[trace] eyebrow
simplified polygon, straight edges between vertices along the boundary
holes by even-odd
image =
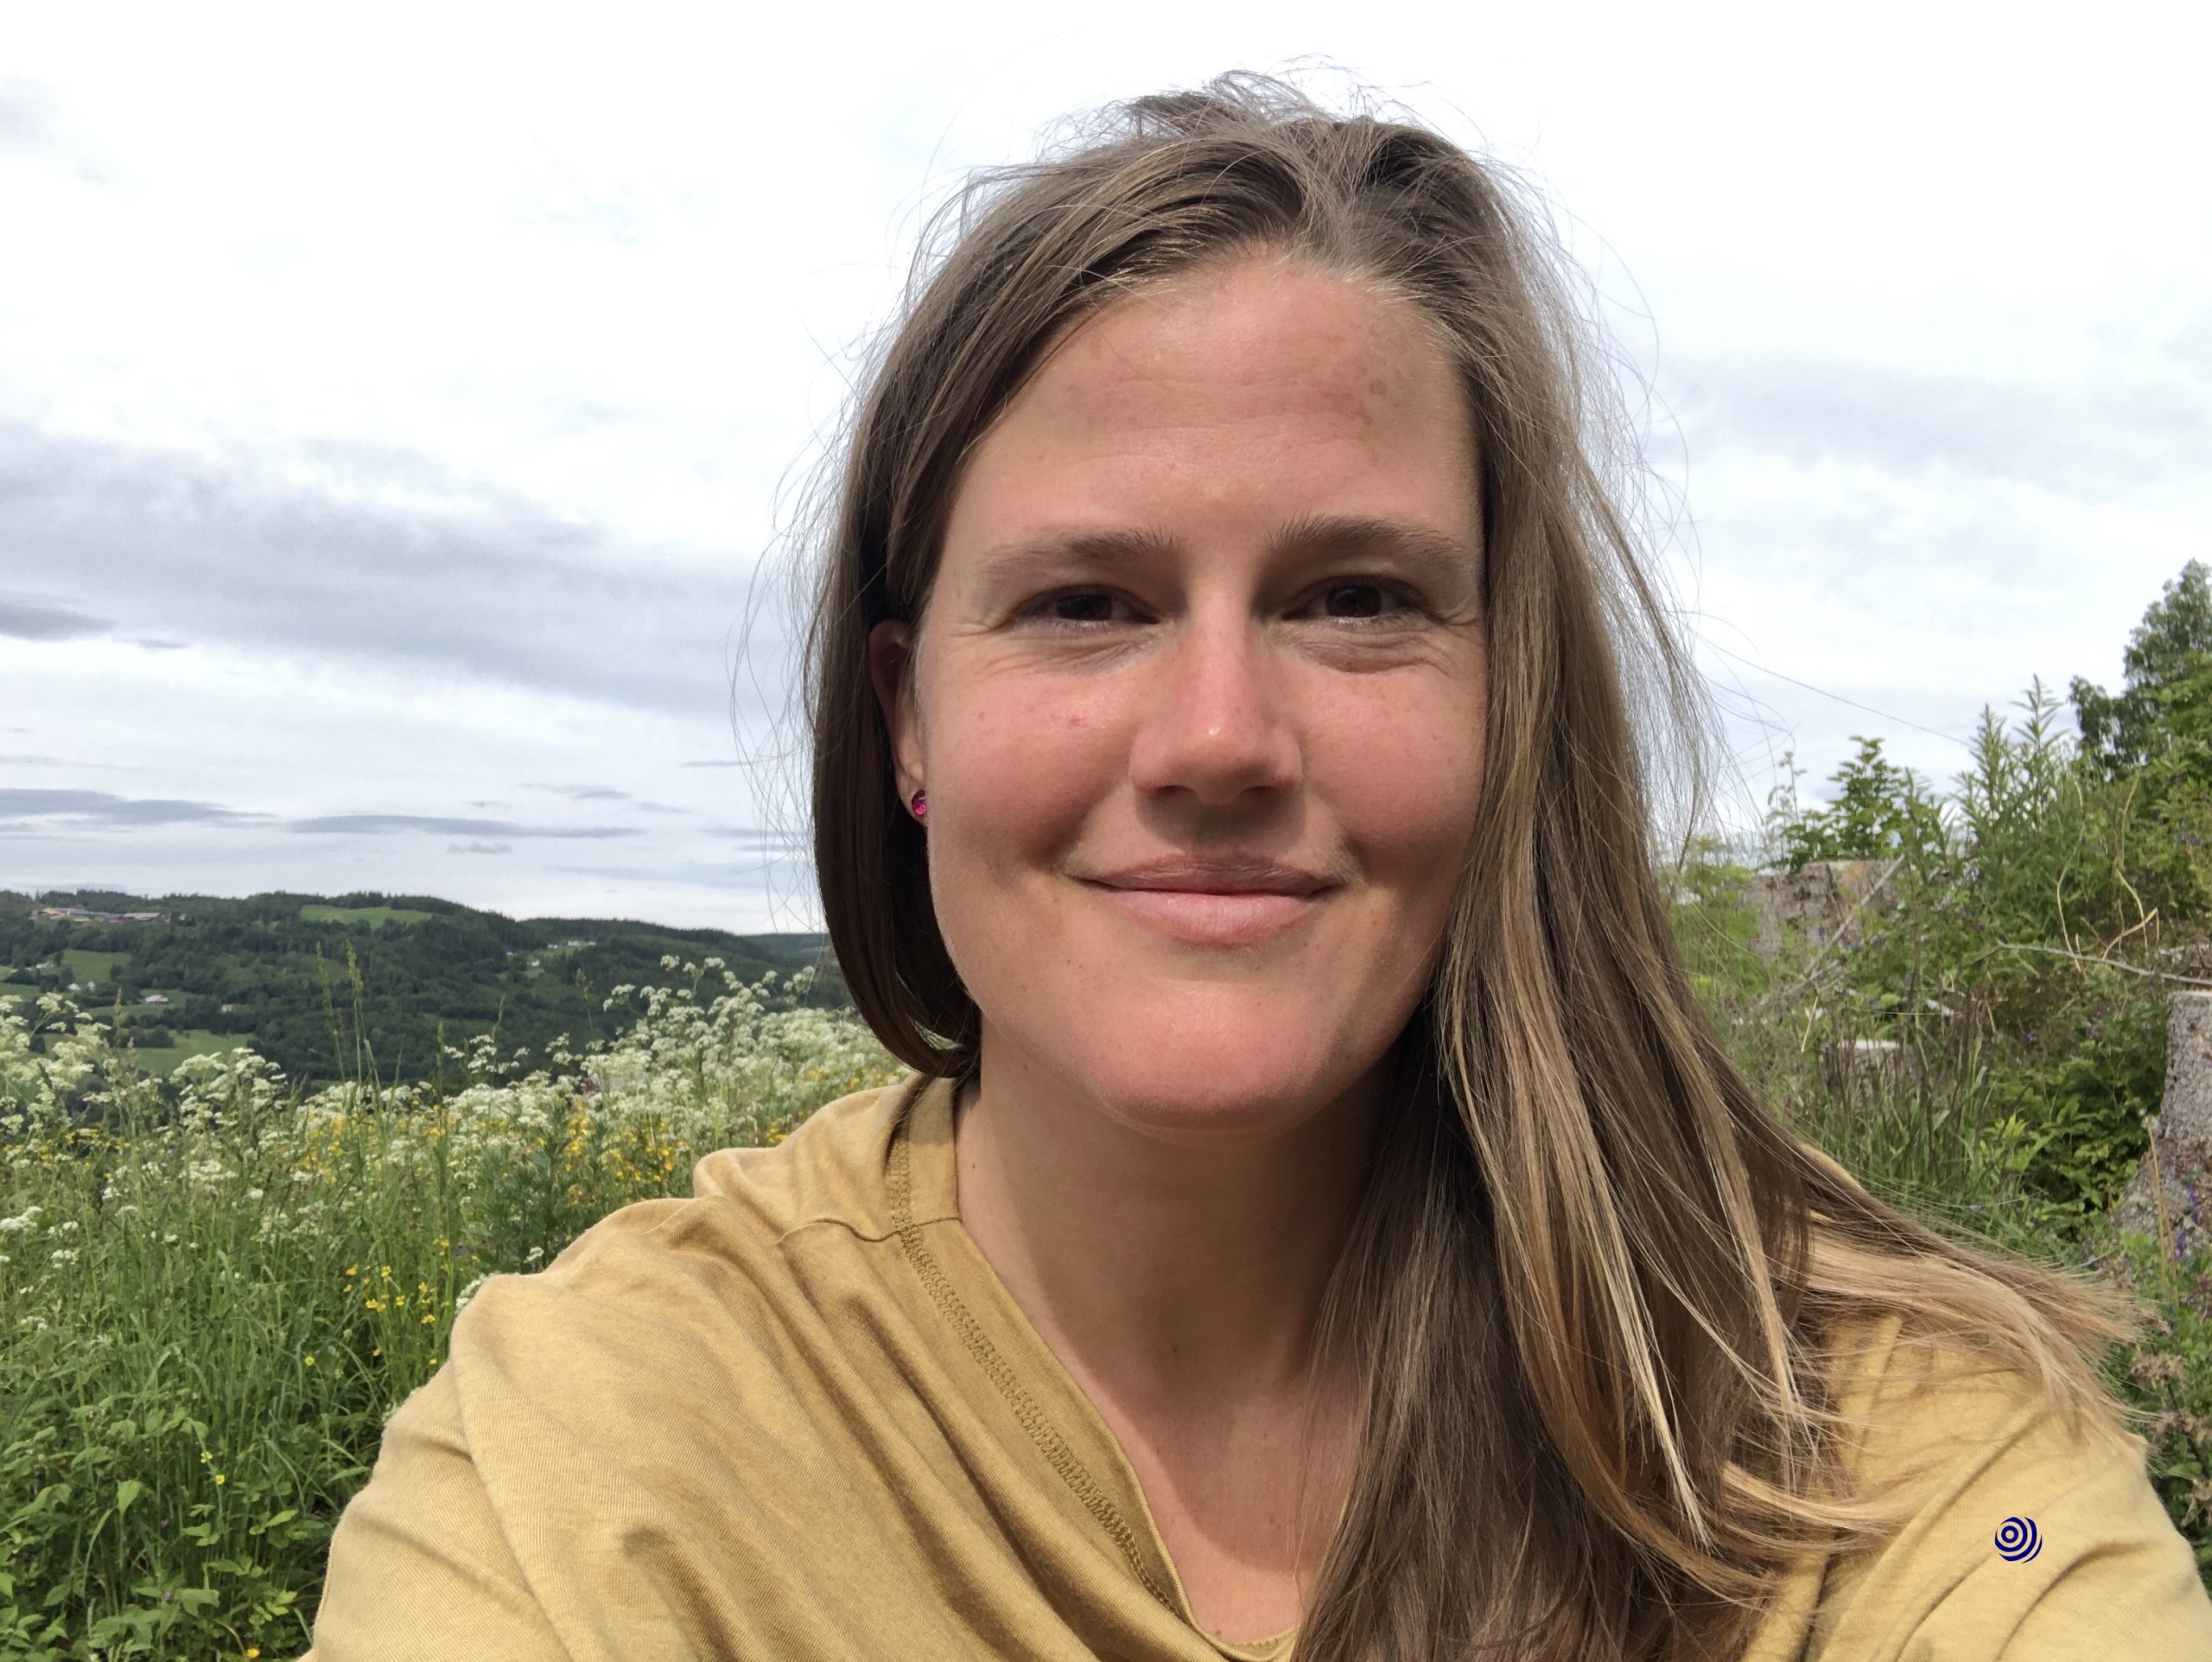
[[[1479,570],[1478,551],[1463,538],[1421,525],[1373,516],[1302,515],[1288,522],[1270,538],[1270,553],[1276,556],[1310,552],[1370,552],[1396,556],[1413,566],[1432,570],[1441,575],[1472,574]]]
[[[1465,538],[1423,526],[1373,515],[1301,515],[1280,526],[1268,540],[1270,557],[1319,552],[1365,552],[1391,556],[1442,577],[1479,573],[1479,557]],[[995,578],[1033,564],[1069,559],[1107,564],[1152,557],[1171,557],[1181,551],[1178,540],[1154,529],[1140,528],[1094,531],[1049,532],[989,551],[980,562],[988,578]]]

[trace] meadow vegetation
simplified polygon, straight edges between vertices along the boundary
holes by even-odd
[[[488,1273],[531,1271],[601,1216],[632,1200],[688,1192],[690,1164],[717,1147],[775,1142],[820,1104],[897,1073],[853,1017],[804,1003],[809,972],[747,984],[713,957],[694,964],[668,958],[662,967],[675,987],[616,986],[607,1000],[629,1023],[615,1041],[536,1058],[480,1042],[447,1054],[454,1081],[443,1088],[363,1078],[304,1094],[249,1049],[186,1060],[165,1086],[62,994],[0,1003],[0,1659],[280,1657],[304,1649],[330,1528],[366,1474],[387,1413],[438,1366],[454,1316]]]
[[[688,1191],[691,1162],[717,1147],[777,1142],[818,1105],[898,1073],[850,1013],[813,1005],[806,977],[745,978],[715,956],[660,959],[664,986],[618,984],[602,1002],[610,1035],[573,1047],[442,1046],[435,1081],[380,1076],[363,1029],[372,996],[358,965],[324,1015],[351,1076],[309,1089],[249,1048],[181,1059],[164,1081],[104,1022],[54,990],[0,1002],[0,1659],[283,1657],[304,1647],[332,1524],[368,1472],[385,1416],[439,1364],[454,1316],[489,1274],[531,1272],[601,1216],[632,1200]],[[2002,1250],[2032,1254],[2126,1287],[2142,1301],[2143,1329],[2109,1359],[2113,1385],[2139,1412],[2158,1489],[2204,1565],[2212,1566],[2212,1198],[2194,1189],[2154,1234],[2123,1236],[2111,1218],[2159,1098],[2166,995],[2212,977],[2212,589],[2194,564],[2145,616],[2119,694],[2076,683],[2072,713],[2037,685],[2007,719],[1986,711],[1960,776],[1941,789],[1890,762],[1870,739],[1811,806],[1788,784],[1775,796],[1760,848],[1700,844],[1675,876],[1681,952],[1717,1029],[1774,1110],[1883,1194]],[[1825,861],[1868,862],[1863,898],[1834,925],[1759,942],[1756,877]]]

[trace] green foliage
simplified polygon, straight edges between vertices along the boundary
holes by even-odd
[[[2114,695],[2078,677],[2070,686],[2086,760],[2107,777],[2119,778],[2162,759],[2178,761],[2202,779],[2212,756],[2212,573],[2202,561],[2191,560],[2146,611],[2123,654],[2123,689]]]
[[[26,966],[10,984],[62,991],[76,982],[79,1003],[137,1006],[147,993],[166,994],[170,1003],[151,1008],[175,1033],[216,1035],[224,1047],[245,1043],[305,1086],[359,1073],[372,1055],[382,1078],[425,1083],[437,1078],[442,1033],[496,1031],[503,1043],[543,1054],[557,1035],[608,1038],[599,1006],[608,986],[651,979],[662,956],[718,956],[749,980],[772,970],[786,977],[824,955],[819,935],[741,936],[615,920],[515,920],[434,899],[357,894],[335,898],[274,893],[241,900],[174,895],[157,901],[100,893],[41,895],[40,905],[115,913],[158,911],[154,921],[101,922],[35,916],[29,901],[0,910],[0,965]],[[157,1073],[206,1044],[144,1046]],[[822,968],[811,998],[826,1006],[844,1003],[842,983]],[[350,1024],[345,1054],[333,1052],[331,1006],[344,1007]],[[349,961],[363,971],[358,1009]]]
[[[1889,761],[1883,755],[1881,739],[1853,735],[1859,751],[1834,774],[1834,797],[1826,806],[1802,810],[1794,800],[1794,780],[1774,806],[1775,827],[1787,866],[1793,870],[1814,861],[1889,859],[1942,846],[1946,834],[1940,810],[1915,774]]]
[[[2149,1446],[2147,1469],[2171,1516],[2192,1539],[2200,1571],[2212,1585],[2212,1196],[2193,1197],[2188,1219],[2176,1221],[2173,1241],[2134,1235],[2114,1244],[2116,1278],[2149,1307],[2149,1322],[2142,1341],[2115,1358],[2111,1377],[2115,1389],[2141,1415],[2139,1429]]]
[[[677,987],[615,986],[604,1001],[620,1035],[576,1054],[557,1044],[539,1062],[482,1039],[445,1052],[450,1086],[395,1086],[365,1074],[307,1095],[246,1049],[181,1064],[175,1093],[156,1088],[104,1024],[57,994],[0,998],[0,1660],[289,1656],[305,1647],[332,1526],[372,1463],[385,1417],[442,1360],[454,1316],[488,1274],[531,1272],[600,1217],[632,1200],[686,1192],[691,1163],[714,1148],[775,1142],[820,1103],[899,1072],[851,1016],[808,1006],[804,982],[743,984],[720,959],[658,965]]]
[[[2014,1250],[2120,1276],[2153,1312],[2144,1339],[2116,1356],[2114,1384],[2143,1409],[2160,1493],[2212,1567],[2212,1231],[2198,1194],[2170,1240],[2119,1239],[2110,1209],[2148,1147],[2145,1126],[2162,1093],[2167,993],[2212,965],[2212,573],[2193,562],[2146,612],[2126,651],[2126,690],[2116,697],[2074,683],[2081,742],[2063,729],[2062,703],[2036,681],[2006,718],[1985,709],[1963,772],[1942,793],[1890,761],[1869,738],[1832,778],[1825,803],[1800,804],[1795,772],[1769,803],[1766,863],[1784,872],[1836,861],[1853,909],[1804,939],[1786,931],[1763,957],[1748,913],[1755,876],[1707,844],[1680,885],[1676,933],[1688,971],[1724,1042],[1765,1101],[1884,1197]]]

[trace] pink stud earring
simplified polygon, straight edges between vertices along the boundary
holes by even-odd
[[[916,818],[920,819],[925,817],[927,806],[925,794],[923,791],[918,790],[910,799],[910,807]]]

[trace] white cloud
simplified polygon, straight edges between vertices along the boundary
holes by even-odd
[[[1650,395],[1651,454],[1688,506],[1675,563],[1719,679],[1741,681],[1729,735],[1754,774],[1773,744],[1822,774],[1867,729],[1938,774],[1968,723],[2033,675],[2114,677],[2127,626],[2212,528],[2212,185],[2196,160],[2203,21],[2171,5],[2120,4],[2088,31],[2025,27],[2016,7],[1890,4],[1835,12],[1729,5],[1375,13],[1301,4],[1222,9],[1147,4],[1068,17],[1005,4],[868,10],[484,8],[46,10],[14,21],[0,105],[0,707],[41,787],[213,804],[289,820],[353,815],[630,828],[620,862],[585,863],[552,839],[414,832],[338,838],[184,825],[0,843],[0,882],[410,888],[512,907],[765,927],[771,888],[805,882],[795,854],[732,848],[709,828],[762,825],[793,781],[717,766],[775,737],[752,682],[788,683],[788,631],[756,630],[735,734],[728,694],[740,618],[869,331],[888,316],[920,214],[967,167],[1021,158],[1055,117],[1111,98],[1324,52],[1541,181]],[[1903,719],[1894,723],[1745,667],[1746,659]],[[588,781],[622,798],[527,794],[531,781]]]

